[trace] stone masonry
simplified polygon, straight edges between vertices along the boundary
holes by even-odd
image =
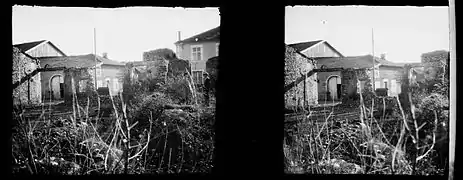
[[[41,80],[40,73],[38,73],[18,86],[17,88],[13,89],[13,104],[17,105],[21,104],[25,105],[26,104],[32,105],[33,104],[38,104],[42,102],[41,89]],[[13,47],[13,67],[12,82],[13,84],[19,81],[24,78],[28,74],[32,73],[41,66],[36,60],[34,60],[20,52],[18,48]]]
[[[318,75],[316,73],[309,77],[306,77],[305,84],[305,90],[304,87],[304,82],[299,83],[297,86],[291,89],[285,93],[285,108],[303,107],[305,105],[317,104],[318,100],[318,89],[316,80]],[[292,48],[286,45],[285,60],[285,86],[295,81],[315,68],[317,67],[314,62],[298,53]],[[306,95],[305,104],[304,103],[304,90]]]

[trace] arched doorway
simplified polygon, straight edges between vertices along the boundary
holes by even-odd
[[[62,75],[55,75],[51,77],[50,82],[51,99],[54,100],[62,99],[64,95],[64,80]]]
[[[341,89],[341,78],[338,76],[332,76],[328,78],[327,83],[327,91],[329,92],[329,96],[328,99],[336,101],[340,99]]]

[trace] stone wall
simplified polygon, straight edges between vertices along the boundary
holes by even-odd
[[[38,73],[23,83],[13,90],[13,104],[17,105],[22,104],[27,104],[31,105],[34,104],[38,104],[42,102],[41,89],[41,80],[40,73]],[[40,64],[35,60],[28,57],[20,52],[17,48],[13,47],[13,67],[12,82],[13,84],[19,81],[23,78],[28,74],[33,73],[36,69],[40,67]]]
[[[306,105],[314,104],[318,104],[318,88],[316,80],[318,75],[316,73],[311,76],[306,78],[305,83],[305,90],[304,87],[304,82],[299,83],[297,86],[285,93],[285,108],[304,107],[304,90],[306,94]],[[314,63],[310,60],[302,56],[296,52],[293,48],[286,46],[285,59],[285,86],[295,81],[312,70],[316,67]]]

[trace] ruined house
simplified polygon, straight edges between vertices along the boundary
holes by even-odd
[[[329,43],[323,40],[318,40],[316,41],[301,42],[290,44],[288,45],[295,49],[299,52],[310,58],[329,57],[345,57]],[[328,89],[336,89],[336,87],[341,85],[340,79],[339,72],[320,72],[316,74],[317,78],[318,88],[318,100],[324,100],[333,99],[337,100],[340,99],[336,92],[331,94],[332,97],[327,96]],[[318,69],[323,66],[320,64],[316,61]],[[330,78],[331,85],[328,84],[326,78]],[[330,86],[329,88],[326,87]]]
[[[67,103],[72,102],[72,96],[73,92],[80,93],[84,93],[95,90],[95,84],[94,75],[95,67],[101,66],[102,62],[100,61],[95,61],[94,56],[84,55],[79,56],[53,57],[45,57],[39,58],[41,63],[44,67],[51,68],[62,68],[55,71],[42,72],[42,76],[50,80],[48,81],[43,81],[46,82],[42,84],[46,95],[45,99],[54,100],[63,99]],[[71,82],[74,81],[74,84]]]
[[[30,102],[35,102],[39,103],[43,102],[45,97],[49,97],[46,95],[50,93],[47,92],[48,89],[46,85],[50,80],[49,77],[43,77],[48,73],[44,72],[40,72],[36,71],[34,72],[33,69],[42,68],[46,68],[41,63],[39,58],[52,56],[59,57],[63,57],[67,56],[59,48],[49,41],[45,40],[40,40],[42,41],[37,41],[18,44],[12,46],[17,49],[20,53],[22,57],[26,56],[29,58],[19,58],[25,61],[18,64],[27,64],[30,60],[27,59],[39,59],[36,62],[41,64],[33,65],[31,63],[29,70],[33,71],[30,71],[38,74],[32,77],[31,81],[34,81],[33,86],[40,86],[40,88],[35,88],[34,91],[38,90],[41,91],[40,102],[35,100]],[[63,98],[60,96],[60,92],[62,92],[62,84],[62,80],[57,77],[56,79],[52,79],[58,84],[55,91],[56,97]],[[13,69],[17,68],[24,66],[14,66]],[[36,95],[32,95],[34,97],[38,97]],[[39,75],[41,77],[35,77]],[[12,78],[15,80],[15,77]]]
[[[285,45],[286,50],[285,55],[285,86],[286,86],[295,82],[302,78],[302,82],[297,82],[295,86],[285,92],[285,108],[304,107],[311,104],[318,104],[318,92],[316,79],[317,79],[316,75],[307,76],[307,73],[316,68],[315,61],[301,53],[289,46]]]
[[[386,88],[389,96],[399,95],[401,91],[400,84],[403,72],[403,68],[404,64],[387,61],[384,57],[382,58],[375,57],[375,88]],[[330,101],[332,100],[337,101],[342,100],[344,93],[353,91],[350,89],[345,89],[348,84],[343,83],[345,77],[347,82],[351,81],[350,73],[346,73],[343,75],[341,70],[328,73],[322,72],[318,73],[319,86],[322,86],[321,91],[318,93],[327,98],[319,98],[321,99]],[[373,56],[369,55],[363,56],[335,57],[318,57],[314,58],[321,69],[332,68],[355,69],[358,73],[361,68],[369,71],[373,69]],[[365,85],[365,81],[360,81],[360,89],[364,89]],[[371,73],[369,76],[373,76]]]
[[[21,52],[19,48],[13,47],[13,72],[12,76],[13,90],[13,104],[16,105],[22,104],[23,105],[29,104],[27,105],[39,104],[42,102],[41,85],[41,78],[37,71],[40,65],[37,59],[23,52]]]
[[[122,91],[122,83],[123,79],[124,65],[116,61],[107,59],[100,56],[96,56],[93,54],[89,54],[85,55],[80,55],[61,57],[40,57],[40,62],[43,67],[54,68],[60,67],[69,68],[87,68],[91,69],[92,80],[93,88],[94,88],[96,82],[96,88],[104,87],[108,87],[112,95],[116,95]],[[64,70],[43,72],[42,75],[48,81],[43,81],[42,86],[46,99],[56,100],[64,98],[65,85],[65,75]],[[88,84],[82,82],[80,84]]]

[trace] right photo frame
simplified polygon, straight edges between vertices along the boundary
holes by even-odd
[[[449,169],[453,169],[453,158],[454,150],[449,151],[449,143],[455,136],[449,138],[451,120],[451,106],[450,79],[451,65],[450,60],[456,58],[453,50],[455,41],[451,40],[452,30],[451,7],[439,7],[319,6],[286,6],[285,11],[285,81],[284,85],[285,99],[285,132],[283,144],[285,174],[387,174],[420,175],[448,175]]]

